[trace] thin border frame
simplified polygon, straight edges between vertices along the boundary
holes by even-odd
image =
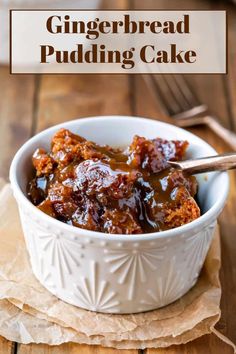
[[[21,11],[93,11],[96,9],[10,9],[9,24],[9,54],[10,64],[9,71],[10,75],[122,75],[126,74],[135,75],[149,75],[152,73],[141,73],[143,72],[137,73],[128,72],[116,73],[104,73],[100,72],[94,73],[83,73],[79,72],[71,73],[52,73],[48,72],[40,73],[31,72],[23,73],[16,73],[12,72],[12,12]],[[102,9],[99,11],[169,11],[189,11],[220,12],[225,12],[225,53],[226,57],[225,66],[225,73],[219,73],[217,72],[213,73],[174,73],[174,75],[228,75],[228,11],[225,9],[210,10],[208,9],[159,9],[123,9],[125,10],[119,9]],[[155,75],[169,75],[166,73],[155,73]]]

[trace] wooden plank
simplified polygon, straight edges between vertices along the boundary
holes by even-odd
[[[226,77],[226,87],[228,94],[229,106],[229,110],[232,116],[232,126],[235,132],[236,130],[236,64],[235,66],[236,60],[236,48],[235,44],[236,30],[236,6],[232,4],[227,4],[228,27],[228,49],[229,47],[228,54],[228,74]],[[218,5],[220,9],[225,7],[225,1],[220,1]]]
[[[63,75],[53,76],[48,75],[41,78],[40,91],[38,101],[37,126],[37,132],[50,126],[76,118],[91,116],[115,114],[121,115],[131,114],[129,99],[130,98],[129,81],[128,76],[124,75],[117,75],[114,77],[107,75],[71,75],[67,76]]]
[[[33,101],[35,84],[33,76],[13,76],[9,74],[9,68],[6,66],[0,66],[1,87],[2,87],[0,98],[0,176],[6,180],[8,180],[10,162],[18,148],[30,137],[31,131],[33,113],[34,99]],[[0,337],[0,353],[9,354],[13,352],[15,347],[15,344]]]
[[[10,75],[8,66],[0,66],[1,89],[0,102],[0,177],[8,179],[9,168],[11,160],[18,148],[30,137],[33,113],[34,101],[34,90],[35,84],[34,77],[29,75],[25,76],[22,75],[18,76]]]
[[[40,344],[26,345],[20,345],[19,344],[17,353],[20,354],[66,354],[64,353],[73,354],[117,354],[121,353],[128,354],[136,354],[139,352],[135,350],[121,350],[110,348],[106,348],[99,346],[80,345],[71,343],[67,343],[69,344],[65,344],[58,346],[49,346]]]
[[[159,349],[150,349],[146,351],[146,354],[207,354],[211,353],[215,354],[216,353],[233,354],[233,349],[230,347],[213,335],[206,335],[194,341],[184,345],[176,346],[172,346],[167,348]],[[215,351],[216,349],[217,347],[217,351]]]
[[[4,338],[0,336],[0,353],[3,354],[12,354],[14,350],[15,345],[16,344],[12,342],[7,340]]]
[[[236,223],[235,217],[236,199],[236,172],[230,172],[230,193],[224,210],[220,217],[221,236],[222,258],[221,280],[222,286],[222,294],[221,305],[222,313],[221,318],[216,327],[225,335],[231,339],[236,344],[236,318],[232,314],[232,309],[236,307],[236,247],[235,243]],[[205,91],[207,96],[210,96],[213,103],[219,99],[224,100],[228,111],[228,118],[230,121],[228,126],[235,130],[236,126],[236,110],[235,87],[236,75],[235,64],[236,52],[233,44],[235,40],[236,32],[235,18],[236,16],[236,8],[230,4],[226,4],[223,0],[213,6],[215,8],[224,8],[228,9],[229,23],[229,74],[226,76],[222,76],[222,80],[224,83],[224,88],[221,95],[214,90],[209,91]],[[212,134],[209,138],[204,130],[200,131],[197,133],[208,141],[220,152],[224,152],[229,151],[229,147],[221,142]],[[220,105],[217,110],[219,116],[221,116],[225,113]],[[201,86],[199,85],[198,92]]]
[[[221,279],[223,290],[221,305],[222,311],[221,320],[218,327],[221,332],[228,337],[236,344],[236,317],[232,312],[236,307],[236,246],[235,242],[236,226],[235,212],[236,204],[236,173],[230,173],[231,180],[230,189],[230,195],[223,213],[220,218],[222,231],[222,266]],[[236,68],[235,64],[236,56],[235,40],[236,36],[236,6],[230,3],[226,4],[223,0],[215,5],[220,9],[224,8],[227,9],[229,30],[228,31],[228,75],[224,76],[225,82],[226,98],[228,102],[228,110],[230,115],[232,128],[236,133]]]
[[[226,98],[228,111],[228,115],[230,116],[231,124],[230,126],[232,130],[236,131],[236,82],[235,80],[236,76],[236,67],[235,63],[236,59],[236,49],[235,45],[236,27],[236,7],[233,1],[229,2],[225,2],[224,0],[219,0],[211,3],[211,7],[217,10],[221,10],[223,9],[227,11],[228,27],[228,74],[222,76],[222,80],[224,84],[226,94]]]

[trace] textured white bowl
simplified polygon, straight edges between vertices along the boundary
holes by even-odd
[[[58,125],[44,131],[34,137],[24,144],[13,159],[10,171],[10,178],[15,197],[19,207],[21,220],[27,246],[34,274],[43,285],[52,293],[64,301],[89,310],[110,313],[133,313],[155,309],[171,303],[187,292],[195,283],[203,264],[213,236],[217,217],[224,206],[228,191],[228,173],[214,173],[197,176],[200,186],[198,195],[203,215],[198,219],[190,223],[172,230],[157,233],[138,235],[112,235],[80,229],[63,223],[46,215],[35,207],[25,196],[26,184],[32,171],[31,158],[33,151],[38,147],[48,148],[52,136],[60,127],[64,127],[100,144],[109,144],[115,146],[124,146],[129,144],[135,134],[151,138],[158,136],[169,139],[187,139],[191,144],[188,152],[188,156],[197,157],[215,154],[215,150],[201,139],[186,131],[171,125],[148,119],[132,117],[110,116],[75,120]]]

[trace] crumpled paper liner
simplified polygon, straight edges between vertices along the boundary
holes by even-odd
[[[0,192],[0,236],[1,240],[0,255],[0,334],[10,340],[25,343],[43,343],[54,345],[70,342],[89,344],[94,344],[122,349],[137,349],[165,347],[175,344],[182,344],[215,330],[214,326],[220,316],[220,302],[221,290],[219,281],[220,253],[219,232],[216,233],[199,279],[193,289],[176,302],[158,310],[132,315],[113,315],[90,312],[63,302],[47,291],[34,276],[31,269],[21,229],[16,203],[14,199],[9,185],[5,185]]]

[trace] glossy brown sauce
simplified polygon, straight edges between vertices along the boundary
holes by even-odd
[[[189,142],[183,141],[169,141],[158,138],[151,140],[135,136],[130,146],[124,150],[112,148],[108,146],[100,146],[62,128],[52,139],[51,151],[47,152],[42,149],[37,149],[33,156],[33,163],[35,170],[35,177],[29,182],[28,195],[33,204],[49,215],[63,222],[86,229],[109,233],[128,234],[148,233],[173,228],[189,222],[200,216],[200,210],[194,198],[197,191],[197,183],[194,177],[185,175],[180,171],[169,167],[167,160],[182,160]]]

